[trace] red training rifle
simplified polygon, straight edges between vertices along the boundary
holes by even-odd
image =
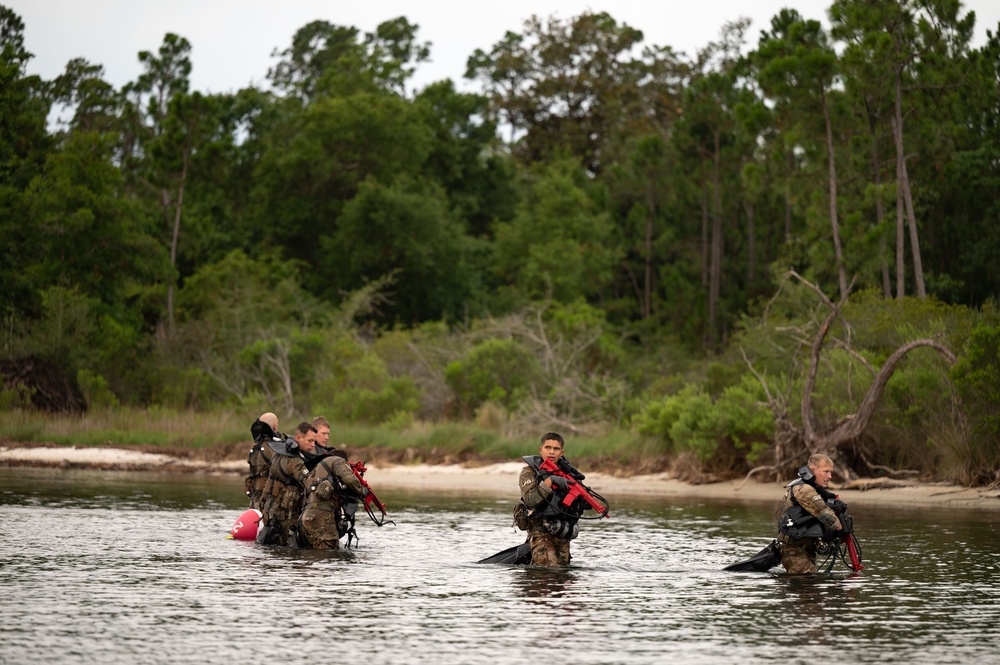
[[[377,497],[370,486],[364,478],[364,475],[367,469],[362,459],[354,463],[349,463],[350,468],[366,491],[363,500],[365,510],[372,520],[377,526],[381,526],[385,523],[385,519],[387,515],[385,505]],[[376,518],[371,507],[372,503],[380,510],[382,518],[380,520]]]
[[[563,505],[568,507],[572,505],[577,498],[581,498],[594,510],[602,517],[610,518],[608,505],[602,503],[595,498],[587,488],[570,475],[562,470],[551,460],[546,459],[539,465],[539,469],[548,473],[559,476],[567,480],[567,494],[562,500]]]

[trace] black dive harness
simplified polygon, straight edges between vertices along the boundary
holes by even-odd
[[[792,505],[784,511],[779,519],[778,526],[779,532],[792,538],[822,538],[828,534],[818,518],[801,506],[794,493],[794,486],[801,484],[806,484],[813,488],[824,501],[829,506],[837,497],[811,480],[800,478],[790,482],[787,486]]]

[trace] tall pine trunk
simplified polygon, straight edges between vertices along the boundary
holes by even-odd
[[[826,97],[824,92],[822,104],[822,109],[825,125],[828,160],[829,196],[829,211],[834,248],[840,294],[843,299],[847,296],[847,282],[839,231],[837,199],[837,176],[832,127]]]
[[[723,246],[722,229],[721,172],[721,138],[720,133],[717,129],[714,133],[714,147],[712,181],[713,189],[711,247],[711,252],[709,276],[708,320],[709,343],[714,346],[717,339],[717,312],[721,289],[721,270]]]
[[[897,67],[895,75],[895,116],[892,125],[897,157],[897,181],[901,199],[905,207],[906,219],[909,232],[913,262],[916,295],[921,298],[926,297],[919,240],[906,164],[903,135],[902,92],[902,67]],[[897,255],[901,252],[901,248],[897,248]]]

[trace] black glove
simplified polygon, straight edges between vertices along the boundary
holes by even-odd
[[[557,488],[563,490],[567,489],[569,482],[564,476],[553,475],[549,477],[553,489]]]
[[[827,501],[828,506],[832,508],[836,514],[840,515],[846,513],[848,509],[848,507],[846,503],[839,499],[832,499]]]
[[[839,517],[843,530],[836,532],[842,536],[853,533],[853,520],[850,515],[842,514]]]

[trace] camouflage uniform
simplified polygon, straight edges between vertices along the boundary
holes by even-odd
[[[835,530],[840,523],[834,511],[827,504],[815,487],[803,481],[793,481],[785,492],[783,503],[783,512],[797,505],[818,520],[824,530]],[[788,574],[811,574],[817,571],[816,560],[818,537],[794,537],[781,532],[777,538],[781,544],[781,562]]]
[[[363,496],[364,490],[359,480],[354,474],[346,460],[337,455],[331,455],[318,463],[305,479],[304,507],[299,522],[299,531],[308,546],[315,549],[339,549],[339,541],[349,527],[349,523],[339,523],[344,494],[353,493],[359,497]]]
[[[531,561],[532,565],[552,567],[569,565],[571,559],[570,542],[577,534],[575,519],[571,524],[556,517],[546,518],[543,514],[550,505],[554,495],[554,490],[539,482],[537,472],[529,465],[522,470],[519,479],[522,500],[529,510],[528,524],[529,524],[527,541],[530,546],[532,556]],[[571,528],[566,537],[550,533],[549,525],[568,524]],[[566,529],[562,528],[560,533],[566,533]]]
[[[262,510],[263,498],[263,492],[269,476],[270,463],[275,451],[268,445],[269,441],[265,440],[255,444],[248,454],[248,464],[251,470],[245,481],[245,489],[250,501],[250,508]]]
[[[272,458],[269,469],[269,476],[263,491],[262,517],[260,521],[257,542],[261,544],[280,544],[294,547],[299,545],[296,535],[298,518],[300,514],[305,479],[309,472],[302,456],[298,454],[290,455],[276,452]]]

